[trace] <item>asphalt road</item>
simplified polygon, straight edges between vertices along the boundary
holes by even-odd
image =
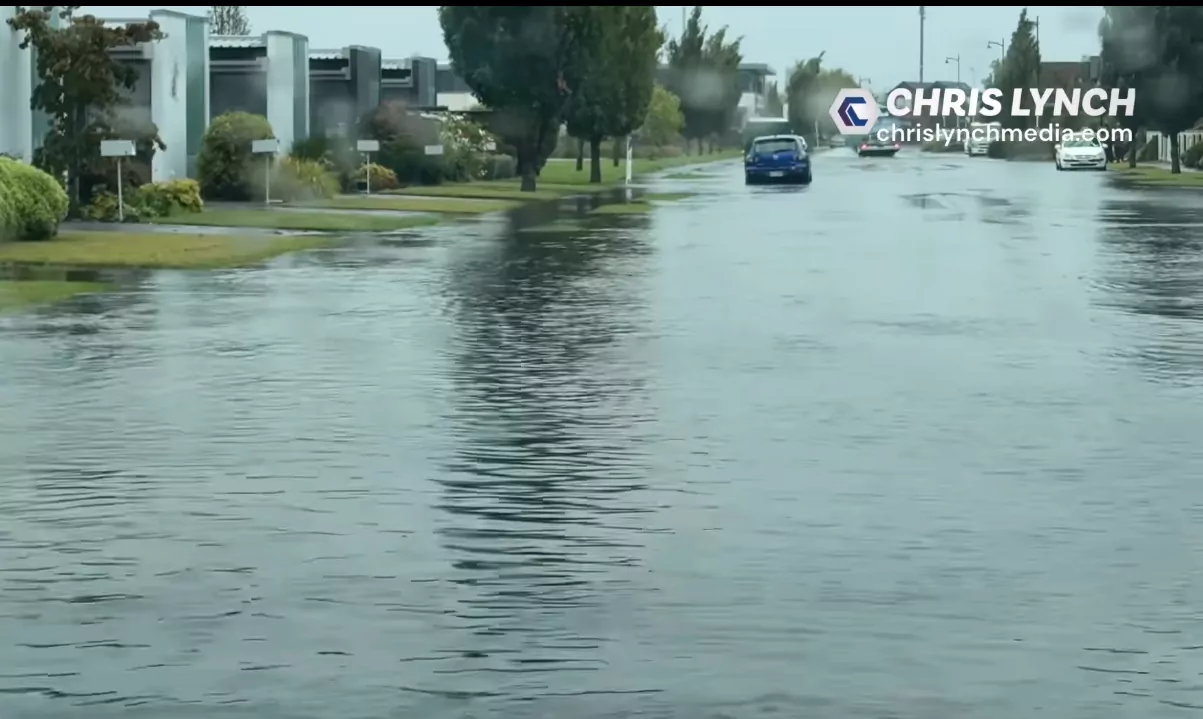
[[[890,717],[924,719],[1178,717],[1203,706],[1200,553],[1203,549],[1202,210],[1192,194],[1124,190],[1105,174],[1058,174],[1051,166],[915,155],[862,160],[840,151],[819,155],[811,188],[744,187],[737,163],[710,166],[691,179],[660,179],[653,189],[701,193],[643,215],[578,218],[571,202],[556,225],[529,226],[542,210],[297,256],[264,268],[218,273],[162,273],[134,279],[126,290],[0,320],[0,715],[17,719],[95,717],[452,717]]]

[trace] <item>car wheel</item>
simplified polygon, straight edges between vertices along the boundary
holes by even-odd
[[[751,185],[755,183],[754,178],[750,175],[745,175],[745,182],[747,185]]]
[[[802,184],[806,184],[809,185],[812,181],[812,172],[808,171],[802,175],[801,180]]]

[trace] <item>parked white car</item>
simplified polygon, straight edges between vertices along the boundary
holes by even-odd
[[[969,138],[964,147],[967,156],[984,156],[988,154],[990,143],[989,137],[991,133],[1001,129],[1001,123],[995,122],[987,123],[970,123],[969,128]]]
[[[1055,162],[1057,170],[1073,170],[1077,169],[1100,170],[1107,170],[1106,152],[1097,139],[1092,137],[1075,136],[1055,145]]]

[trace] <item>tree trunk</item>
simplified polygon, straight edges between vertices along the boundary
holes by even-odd
[[[616,137],[612,140],[613,144],[612,151],[613,166],[617,168],[620,164],[620,160],[624,154],[620,148],[625,148],[625,138],[620,138]]]
[[[538,171],[537,165],[535,159],[535,154],[529,147],[515,146],[517,170],[521,180],[521,186],[520,188],[522,192],[534,192],[537,186],[536,179]]]
[[[583,168],[585,141],[583,138],[578,138],[577,142],[578,142],[576,162],[576,171],[580,172]]]
[[[590,184],[600,184],[602,179],[601,166],[601,145],[602,137],[596,136],[589,140],[590,148]]]
[[[1174,174],[1181,174],[1181,169],[1179,139],[1178,133],[1170,133],[1171,173]]]

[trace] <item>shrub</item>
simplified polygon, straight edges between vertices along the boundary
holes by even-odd
[[[65,190],[52,176],[38,169],[12,158],[0,158],[0,240],[43,240],[52,238],[57,232],[59,224],[66,216],[69,204]]]
[[[375,163],[361,166],[354,175],[354,185],[366,184],[370,172],[370,187],[372,191],[397,189],[400,185],[396,174],[391,169]]]
[[[1181,162],[1183,166],[1190,168],[1199,168],[1201,160],[1203,162],[1203,141],[1194,144],[1182,152]]]
[[[1137,153],[1137,160],[1141,162],[1151,162],[1159,160],[1160,137],[1153,137],[1148,139],[1140,148]]]
[[[323,161],[287,157],[277,163],[272,175],[271,192],[272,198],[288,202],[305,201],[330,198],[337,194],[340,188],[338,178]]]
[[[232,112],[217,117],[212,121],[203,138],[197,166],[201,193],[205,198],[238,201],[246,201],[252,199],[252,181],[253,175],[251,146],[252,141],[273,138],[273,131],[269,122],[262,116],[241,112]]]
[[[190,179],[181,179],[141,185],[135,193],[130,204],[137,208],[144,210],[143,214],[158,217],[164,217],[181,213],[199,213],[203,208],[199,183]]]
[[[336,137],[315,136],[294,143],[290,156],[299,159],[321,161],[327,164],[329,169],[337,176],[341,188],[346,192],[354,189],[356,182],[356,175],[362,165],[361,155],[354,148],[352,141],[346,138]]]
[[[107,191],[99,191],[94,194],[90,203],[82,208],[82,214],[85,219],[100,222],[116,222],[121,221],[121,216],[118,211],[119,204],[117,195]],[[140,208],[126,201],[124,208],[124,222],[129,223],[141,222],[145,219],[151,219]]]

